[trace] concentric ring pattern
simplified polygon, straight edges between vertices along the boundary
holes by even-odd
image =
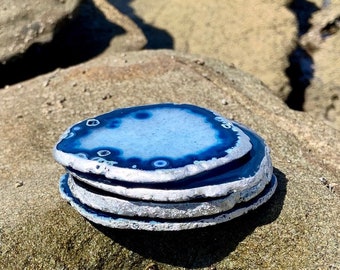
[[[211,110],[188,104],[179,104],[165,103],[118,109],[77,123],[66,130],[54,148],[54,158],[66,168],[67,173],[60,178],[60,194],[81,214],[89,220],[108,227],[149,230],[181,230],[208,226],[227,221],[258,207],[271,197],[277,185],[269,154],[269,149],[262,138],[252,131],[240,124],[224,118]]]

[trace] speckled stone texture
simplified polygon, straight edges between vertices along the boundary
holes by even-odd
[[[28,1],[23,4],[16,5],[17,9],[11,10],[20,14],[12,19],[14,20],[0,25],[0,74],[0,88],[52,71],[58,68],[72,66],[84,62],[99,55],[142,49],[146,43],[145,36],[135,23],[126,16],[122,14],[105,0],[82,0],[72,13],[59,18],[57,22],[52,21],[53,16],[58,16],[58,9],[52,5],[60,6],[65,8],[69,6],[70,1],[45,1],[35,9],[30,6],[34,1]],[[22,37],[16,32],[20,31],[11,27],[19,28],[26,23],[36,28],[37,33],[30,29],[23,31],[28,35],[33,35],[28,38]],[[46,7],[49,3],[53,7]],[[52,8],[54,13],[50,15]],[[6,32],[6,28],[11,29]]]
[[[165,270],[190,268],[203,269],[214,267],[218,269],[326,269],[340,267],[339,240],[339,228],[340,204],[339,195],[329,189],[339,183],[339,132],[314,119],[306,113],[291,111],[258,80],[226,64],[201,57],[185,55],[169,51],[144,51],[102,57],[68,69],[56,71],[0,91],[0,217],[0,268],[51,268],[143,269],[152,263]],[[217,111],[226,117],[244,123],[263,137],[271,148],[274,172],[278,177],[278,189],[267,205],[233,221],[206,229],[170,233],[109,230],[93,226],[69,206],[59,195],[57,178],[65,171],[52,159],[51,150],[61,132],[78,120],[102,113],[117,107],[124,107],[147,103],[170,102],[192,103]]]
[[[297,36],[296,18],[293,13],[288,10],[287,6],[290,1],[286,0],[275,1],[263,0],[253,0],[251,4],[240,1],[216,1],[194,0],[185,1],[179,0],[170,1],[162,0],[155,1],[141,0],[135,1],[115,0],[108,1],[139,24],[148,36],[148,48],[157,48],[159,38],[168,41],[163,48],[172,48],[178,51],[203,55],[217,59],[234,65],[238,68],[255,76],[263,81],[274,93],[282,98],[286,98],[290,90],[289,83],[284,71],[289,65],[287,56],[294,49]],[[158,31],[148,31],[150,26]]]
[[[300,42],[303,47],[309,52],[313,59],[314,63],[314,77],[311,82],[311,85],[307,88],[305,97],[304,110],[311,114],[316,118],[325,121],[325,123],[339,130],[340,130],[340,45],[339,47],[340,39],[340,2],[333,0],[331,5],[314,13],[310,20],[311,28],[306,34],[302,36]]]
[[[11,57],[17,54],[24,53],[27,48],[34,43],[41,42],[47,42],[51,40],[58,24],[67,17],[72,15],[74,11],[78,6],[82,0],[44,0],[46,1],[32,0],[25,1],[17,0],[0,0],[0,62],[6,61]]]

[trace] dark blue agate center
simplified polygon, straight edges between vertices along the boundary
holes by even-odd
[[[238,146],[239,134],[231,123],[220,121],[221,117],[206,109],[186,104],[181,105],[171,104],[158,104],[119,109],[81,122],[71,127],[68,133],[56,146],[57,150],[86,159],[118,167],[146,170],[179,168],[197,162],[210,160],[227,156],[227,151]]]

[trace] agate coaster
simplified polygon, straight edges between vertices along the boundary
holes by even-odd
[[[240,158],[250,151],[252,145],[244,132],[230,121],[223,118],[210,110],[187,104],[158,104],[119,109],[75,124],[66,131],[54,148],[54,158],[65,167],[70,167],[77,171],[102,175],[109,179],[121,180],[126,182],[141,183],[159,183],[175,181],[211,170]]]
[[[214,225],[225,222],[240,216],[248,212],[257,208],[269,200],[274,193],[277,186],[277,180],[274,173],[270,182],[260,194],[247,202],[241,203],[236,205],[231,209],[225,212],[210,216],[194,218],[179,219],[164,219],[142,218],[131,218],[123,216],[106,213],[89,207],[83,204],[76,198],[72,194],[67,183],[68,175],[66,174],[62,176],[60,183],[60,190],[61,196],[71,204],[82,216],[95,223],[107,227],[121,229],[130,229],[156,231],[174,231],[191,229],[204,227]]]
[[[104,212],[131,217],[142,217],[159,218],[176,219],[207,216],[224,212],[234,207],[238,203],[249,201],[263,191],[267,183],[263,181],[254,186],[241,191],[231,191],[229,195],[223,197],[219,197],[211,199],[181,202],[160,202],[137,200],[132,200],[129,198],[119,197],[101,190],[92,188],[88,186],[84,186],[82,182],[73,179],[72,175],[68,175],[68,180],[67,184],[71,192],[73,197],[77,198],[81,203],[87,206]]]
[[[175,202],[186,201],[205,198],[211,198],[227,196],[232,192],[238,192],[259,185],[261,181],[263,186],[268,183],[272,176],[273,170],[269,153],[269,149],[261,138],[253,132],[239,124],[233,122],[233,125],[242,130],[249,138],[253,148],[241,159],[227,164],[209,172],[186,178],[170,183],[154,183],[150,184],[142,183],[135,183],[113,180],[100,175],[78,172],[71,168],[67,170],[74,178],[92,187],[114,194],[128,198],[135,199],[159,202],[164,202],[171,201]]]
[[[277,185],[277,181],[273,171],[269,148],[263,139],[253,131],[238,123],[224,118],[212,111],[189,104],[172,104],[168,103],[140,106],[120,109],[78,122],[65,131],[55,146],[53,152],[55,159],[65,167],[67,173],[60,179],[60,193],[82,216],[94,222],[112,228],[152,230],[180,230],[198,228],[216,224],[230,220],[258,207],[271,197]]]

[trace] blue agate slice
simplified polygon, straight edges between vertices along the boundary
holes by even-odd
[[[253,131],[238,123],[226,119],[209,110],[188,104],[157,104],[119,109],[82,121],[70,127],[61,137],[54,149],[54,158],[65,167],[68,172],[60,179],[60,191],[62,196],[82,215],[89,220],[107,227],[118,228],[150,230],[179,230],[190,229],[212,225],[230,220],[258,207],[271,197],[277,185],[269,153],[269,149],[264,140]]]
[[[256,209],[270,199],[274,193],[277,186],[277,180],[274,174],[273,174],[270,182],[261,193],[249,201],[237,204],[232,208],[226,211],[223,211],[214,215],[180,219],[172,219],[141,217],[129,217],[122,215],[113,214],[101,211],[90,207],[84,204],[78,199],[74,197],[67,182],[68,175],[66,174],[62,176],[60,183],[60,190],[62,197],[68,201],[82,216],[93,222],[110,228],[129,229],[156,231],[174,231],[192,229],[209,226],[228,221],[247,213],[248,211]]]
[[[134,183],[115,180],[93,174],[79,172],[69,168],[68,171],[73,177],[86,184],[95,188],[112,193],[113,195],[117,195],[132,199],[137,199],[147,201],[165,202],[170,201],[180,202],[190,201],[202,198],[212,198],[226,196],[234,192],[250,188],[257,185],[261,182],[261,187],[268,183],[272,176],[273,170],[268,148],[262,138],[252,131],[237,123],[232,122],[234,126],[239,128],[248,136],[253,147],[246,155],[241,158],[214,169],[173,182],[159,183]]]
[[[132,217],[145,217],[154,218],[177,219],[208,216],[229,210],[239,203],[248,201],[255,197],[263,191],[270,180],[268,181],[261,181],[255,185],[241,190],[231,190],[227,196],[200,199],[189,201],[174,201],[164,202],[137,200],[120,196],[97,189],[83,183],[69,175],[67,184],[71,191],[72,195],[85,205],[103,212]]]
[[[213,112],[193,105],[183,104],[156,104],[120,109],[79,122],[68,129],[61,138],[54,149],[54,155],[56,160],[63,165],[80,172],[102,175],[109,179],[121,180],[126,182],[139,183],[161,183],[175,181],[209,171],[238,159],[247,154],[252,148],[249,137],[237,126]]]

